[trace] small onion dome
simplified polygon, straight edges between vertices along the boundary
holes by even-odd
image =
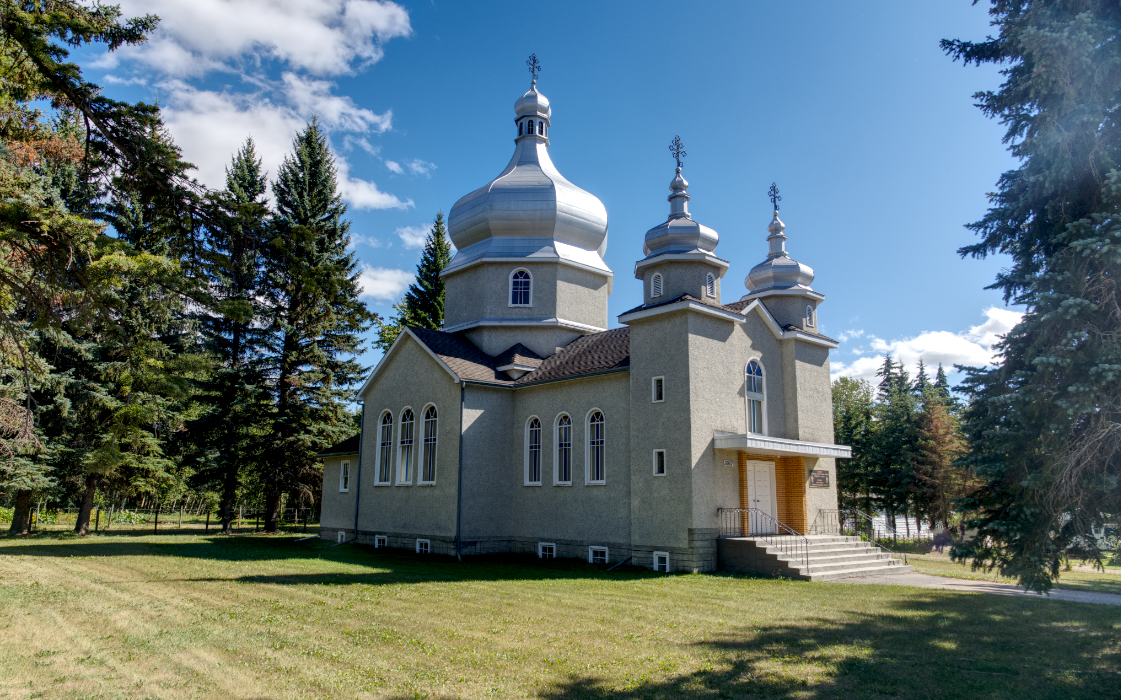
[[[809,290],[814,277],[812,268],[791,259],[785,248],[786,235],[784,234],[785,224],[780,220],[776,208],[772,221],[768,227],[770,234],[767,239],[770,249],[766,260],[752,268],[745,280],[745,285],[751,294],[772,290],[793,289]]]
[[[690,197],[687,193],[688,182],[682,177],[680,165],[670,185],[671,193],[667,200],[671,203],[671,210],[667,221],[651,229],[645,234],[643,250],[647,257],[664,253],[680,253],[701,251],[709,253],[713,252],[719,241],[719,236],[716,231],[692,220],[687,206]]]
[[[515,107],[516,116],[530,115],[534,114],[543,116],[548,119],[551,118],[551,107],[548,99],[536,89],[536,80],[534,80],[530,90],[517,100]]]

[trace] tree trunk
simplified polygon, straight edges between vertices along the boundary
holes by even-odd
[[[264,531],[270,533],[279,531],[281,513],[282,495],[280,489],[270,486],[266,488],[265,520]]]
[[[32,493],[30,490],[21,490],[17,492],[13,515],[12,523],[9,532],[12,534],[27,535],[29,531]]]
[[[236,464],[232,463],[228,463],[223,485],[223,490],[220,508],[223,534],[232,535],[232,525],[235,515],[234,510],[236,503],[236,494],[238,482],[238,469]]]
[[[78,534],[83,536],[88,533],[88,529],[90,517],[96,491],[97,477],[93,474],[87,474],[86,481],[85,491],[81,507],[78,514],[74,531]]]

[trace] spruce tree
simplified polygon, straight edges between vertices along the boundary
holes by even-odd
[[[925,364],[921,356],[919,360],[918,370],[913,387],[914,392],[920,397],[926,394],[931,385],[929,377],[926,371]]]
[[[337,169],[324,134],[315,118],[294,138],[292,154],[286,157],[273,184],[276,207],[270,242],[265,252],[266,297],[270,310],[269,372],[274,378],[275,406],[268,455],[262,467],[266,504],[266,531],[278,530],[283,493],[310,495],[319,482],[315,454],[353,431],[345,409],[354,386],[362,378],[363,368],[354,357],[363,350],[360,334],[370,327],[373,316],[359,299],[359,268],[354,255],[347,250],[350,243],[349,222],[343,218],[347,209],[337,191]]]
[[[451,262],[452,254],[442,211],[437,215],[426,239],[414,282],[409,287],[401,301],[394,305],[395,316],[389,323],[377,319],[378,339],[374,345],[386,352],[393,344],[405,325],[435,330],[439,330],[443,323],[444,313],[445,284],[439,273]]]
[[[837,460],[837,481],[838,497],[842,508],[858,508],[865,511],[872,510],[871,486],[874,479],[871,473],[873,460],[872,445],[872,434],[875,409],[871,384],[865,380],[842,377],[833,382],[832,386],[834,438],[837,443],[852,446],[852,458]]]
[[[969,226],[981,239],[959,251],[966,256],[1009,255],[1010,263],[991,286],[1003,291],[1006,301],[1026,306],[1025,315],[997,347],[1001,360],[995,368],[968,368],[962,386],[971,403],[963,416],[971,450],[966,460],[985,484],[967,504],[979,536],[954,550],[954,557],[971,559],[975,566],[993,566],[1033,590],[1048,590],[1057,579],[1061,560],[1071,552],[1099,557],[1091,526],[1121,509],[1121,320],[1117,276],[1121,263],[1121,122],[1121,5],[1114,0],[994,0],[989,12],[998,35],[979,42],[944,40],[942,46],[956,61],[1000,64],[1004,81],[998,90],[975,95],[982,112],[1007,126],[1005,140],[1020,166],[1002,175],[986,216]]]

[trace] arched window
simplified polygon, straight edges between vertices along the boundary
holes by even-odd
[[[513,272],[510,279],[510,306],[531,306],[532,298],[532,279],[530,273],[524,269]]]
[[[393,438],[393,421],[392,414],[387,411],[382,416],[379,428],[379,443],[378,460],[377,483],[384,484],[389,484],[391,480],[391,473]]]
[[[569,415],[561,414],[556,421],[556,435],[554,443],[556,447],[555,468],[555,483],[562,484],[571,484],[572,440],[572,423]]]
[[[425,411],[424,420],[424,429],[421,483],[435,484],[437,451],[437,429],[438,425],[437,410],[434,405],[430,405]]]
[[[540,135],[544,136],[544,123],[543,121],[539,121],[537,125],[537,134]]]
[[[518,136],[522,136],[523,134],[523,122],[519,121],[518,124]]]
[[[604,426],[605,422],[603,413],[594,409],[589,415],[587,427],[587,483],[598,484],[605,483],[605,471],[604,454],[605,450],[604,435]]]
[[[748,363],[746,370],[746,384],[745,391],[747,406],[747,433],[765,434],[765,385],[762,365],[757,361],[753,360]]]
[[[709,297],[716,297],[715,282],[715,278],[713,274],[709,273],[706,278],[706,295]]]
[[[534,128],[535,130],[534,121],[530,120],[526,123],[528,124],[527,133],[527,134],[532,135],[534,134]]]
[[[663,279],[660,273],[653,274],[651,281],[651,297],[659,297],[662,295],[663,287]]]
[[[542,432],[540,420],[536,417],[532,417],[527,423],[526,441],[525,478],[525,485],[541,485],[541,464]]]
[[[806,326],[810,327],[814,326],[814,311],[812,305],[807,305],[805,315],[805,322]]]
[[[412,410],[407,408],[401,414],[399,430],[399,444],[397,484],[411,484],[412,478],[414,435],[414,415]]]

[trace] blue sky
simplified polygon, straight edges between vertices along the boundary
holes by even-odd
[[[732,263],[723,285],[725,303],[747,293],[741,280],[765,255],[771,181],[779,185],[791,256],[816,270],[813,287],[828,297],[818,315],[824,332],[843,341],[833,356],[834,375],[870,376],[885,351],[908,361],[983,363],[991,358],[991,343],[1019,317],[986,289],[1005,260],[961,260],[954,251],[974,238],[962,225],[981,217],[999,174],[1015,166],[1001,142],[1004,130],[973,107],[972,93],[999,86],[996,70],[955,65],[937,47],[941,38],[981,39],[991,31],[985,6],[958,0],[932,2],[634,3],[395,3],[356,0],[123,0],[125,14],[155,12],[164,21],[148,46],[115,52],[76,54],[90,78],[117,99],[160,99],[170,130],[205,183],[220,187],[225,163],[250,133],[272,174],[304,121],[317,114],[328,128],[339,162],[368,304],[385,315],[411,279],[419,254],[419,241],[435,214],[501,172],[514,148],[513,102],[530,86],[525,57],[535,51],[543,66],[538,86],[552,103],[551,156],[568,180],[600,197],[608,210],[610,235],[606,261],[616,274],[610,318],[641,302],[641,287],[632,275],[645,231],[664,220],[673,165],[667,144],[678,133],[684,142],[693,217],[721,233],[718,254]],[[372,366],[379,354],[372,350],[362,359]]]

